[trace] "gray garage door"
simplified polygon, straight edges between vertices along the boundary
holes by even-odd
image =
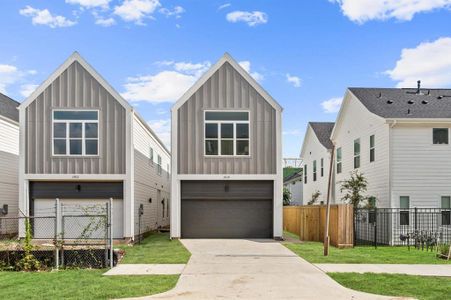
[[[182,181],[181,188],[181,232],[183,238],[273,238],[273,181]]]

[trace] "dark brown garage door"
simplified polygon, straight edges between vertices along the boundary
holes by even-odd
[[[273,238],[273,181],[182,181],[181,188],[181,231],[183,238]]]

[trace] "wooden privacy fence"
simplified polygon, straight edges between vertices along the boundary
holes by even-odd
[[[283,218],[284,230],[291,232],[299,236],[301,241],[316,241],[323,242],[325,233],[326,215],[327,206],[323,205],[310,205],[308,206],[285,206],[284,209]],[[354,232],[353,227],[353,209],[352,205],[344,204],[336,204],[330,206],[330,219],[329,228],[330,244],[336,247],[342,248],[347,247],[352,247],[354,239],[353,236]]]

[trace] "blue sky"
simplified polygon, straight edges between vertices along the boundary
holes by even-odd
[[[169,136],[169,110],[175,99],[226,51],[243,65],[284,108],[284,157],[298,157],[307,121],[335,121],[337,109],[346,88],[350,86],[386,87],[411,86],[420,78],[426,87],[451,87],[451,1],[406,0],[401,4],[393,0],[230,1],[146,0],[2,0],[0,6],[0,91],[20,101],[38,84],[45,80],[73,51],[78,51],[126,98],[130,101],[166,142]]]

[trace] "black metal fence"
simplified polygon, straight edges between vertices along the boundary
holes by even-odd
[[[382,245],[406,245],[420,247],[430,247],[444,243],[451,243],[451,209],[429,208],[411,208],[407,209],[397,208],[358,208],[354,210],[354,246],[367,245],[371,245],[375,246]]]
[[[27,233],[31,236],[32,254],[40,263],[43,268],[76,267],[98,268],[111,267],[116,263],[116,258],[113,252],[112,225],[112,199],[101,204],[91,205],[60,203],[59,199],[55,199],[54,206],[34,211],[34,216],[20,217],[0,217],[0,269],[7,270],[17,269],[17,265],[24,256],[26,247],[24,238]]]

